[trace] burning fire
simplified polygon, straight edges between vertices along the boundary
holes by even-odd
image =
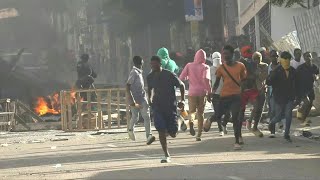
[[[43,97],[38,97],[35,106],[34,111],[40,116],[42,116],[48,114],[52,114],[54,115],[61,114],[61,108],[60,99],[60,95],[57,93],[56,93],[51,96]],[[71,104],[75,104],[76,100],[76,94],[75,90],[72,89],[71,92]],[[81,101],[83,101],[83,98],[81,98]]]
[[[48,98],[50,102],[50,104],[48,104],[48,103],[44,97],[38,97],[37,100],[36,107],[34,109],[37,114],[41,116],[42,116],[49,113],[54,115],[62,113],[61,112],[61,107],[59,99],[59,93],[58,95],[57,93],[52,96],[48,96]]]

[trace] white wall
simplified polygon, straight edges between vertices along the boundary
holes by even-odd
[[[239,4],[240,10],[240,14],[249,7],[250,4],[256,0],[240,0],[239,3],[240,1],[240,6]]]
[[[295,30],[295,26],[293,18],[293,16],[297,15],[307,10],[301,7],[295,8],[285,8],[272,6],[271,11],[271,36],[274,41],[277,41],[282,37]]]

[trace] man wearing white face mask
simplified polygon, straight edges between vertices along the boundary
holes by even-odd
[[[212,61],[212,65],[210,68],[211,75],[212,85],[215,83],[216,79],[216,72],[222,63],[221,60],[221,54],[218,52],[214,52],[211,56]],[[220,83],[218,88],[214,94],[213,93],[211,98],[213,107],[215,113],[217,112],[220,96],[221,91],[223,84],[223,80],[221,79],[219,83]],[[226,113],[226,114],[224,118],[223,123],[220,121],[216,122],[218,123],[219,133],[220,136],[223,136],[228,133],[227,132],[226,125],[228,121],[227,121],[230,117],[230,113]],[[212,115],[209,119],[214,118],[214,115]]]

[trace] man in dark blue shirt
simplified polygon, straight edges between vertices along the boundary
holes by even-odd
[[[183,108],[184,104],[185,96],[185,88],[183,83],[176,75],[169,71],[161,68],[161,59],[157,56],[153,56],[151,59],[151,64],[152,72],[147,76],[148,92],[148,100],[153,112],[154,120],[154,124],[159,134],[159,138],[162,148],[164,152],[165,156],[161,161],[161,163],[166,163],[171,161],[167,146],[167,142],[166,138],[168,134],[175,139],[178,130],[177,115],[177,103],[175,91],[176,87],[179,87],[181,92],[181,100],[178,104],[179,108]]]
[[[302,102],[302,104],[298,110],[298,119],[300,119],[305,126],[309,125],[310,121],[306,120],[306,119],[309,114],[313,104],[313,102],[315,98],[314,87],[314,82],[316,78],[317,80],[319,73],[319,69],[316,65],[312,63],[312,56],[311,52],[307,52],[303,55],[305,62],[305,63],[301,65],[297,68],[297,92],[299,103]]]

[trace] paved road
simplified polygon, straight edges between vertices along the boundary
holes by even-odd
[[[232,131],[226,137],[218,137],[215,126],[212,131],[204,134],[202,142],[196,142],[195,138],[186,133],[180,133],[177,138],[169,140],[169,145],[172,156],[172,163],[166,164],[161,164],[159,159],[162,155],[161,148],[158,141],[149,146],[145,145],[143,132],[137,134],[138,141],[132,142],[126,138],[126,134],[105,134],[92,136],[88,133],[72,133],[73,136],[52,136],[56,138],[67,138],[69,141],[49,141],[48,134],[56,132],[33,133],[43,138],[43,142],[37,143],[37,141],[27,143],[26,141],[20,142],[9,140],[10,134],[0,135],[0,143],[4,146],[0,148],[0,179],[125,179],[214,179],[237,180],[274,179],[318,180],[320,176],[320,142],[298,137],[293,137],[293,144],[287,143],[278,135],[277,139],[258,138],[245,131],[245,144],[242,151],[235,151],[231,148],[233,144]],[[8,141],[12,143],[7,145],[3,143]],[[22,134],[25,138],[28,133]]]

